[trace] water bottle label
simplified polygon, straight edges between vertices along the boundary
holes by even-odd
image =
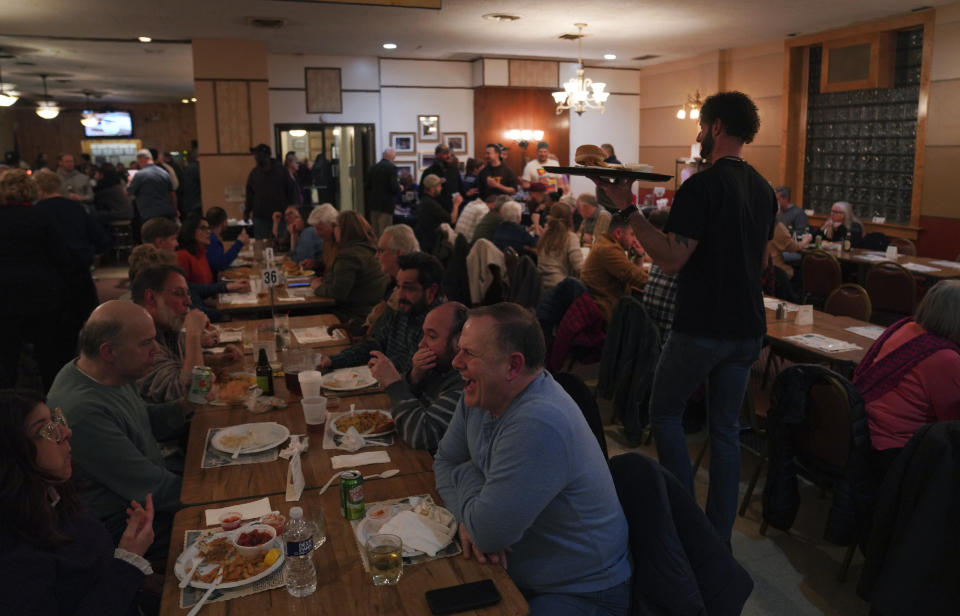
[[[287,557],[297,557],[309,555],[313,550],[313,540],[311,536],[301,541],[286,541],[286,553]]]

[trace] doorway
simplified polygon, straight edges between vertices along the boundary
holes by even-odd
[[[309,166],[312,180],[309,190],[312,204],[330,203],[340,211],[352,210],[365,215],[365,184],[366,172],[376,161],[374,124],[276,124],[275,129],[278,156],[282,161],[287,152],[295,152],[299,161]]]

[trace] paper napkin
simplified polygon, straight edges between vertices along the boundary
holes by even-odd
[[[449,543],[453,536],[453,530],[412,511],[402,511],[381,527],[379,532],[385,534],[393,534],[401,537],[404,546],[424,552],[430,556],[434,556]]]
[[[331,459],[333,469],[348,468],[371,464],[388,463],[391,461],[387,451],[380,450],[380,451],[367,452],[358,454],[333,456]]]
[[[218,509],[211,509],[205,510],[205,522],[207,526],[219,524],[219,517],[228,512],[239,512],[244,520],[255,518],[268,514],[272,511],[268,498],[265,497],[259,500],[241,504],[233,505]]]

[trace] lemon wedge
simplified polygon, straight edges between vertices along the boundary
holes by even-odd
[[[264,563],[269,566],[276,562],[280,555],[280,551],[276,548],[272,548],[265,555],[264,559]]]

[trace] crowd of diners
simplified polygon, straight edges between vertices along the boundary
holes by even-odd
[[[740,156],[760,126],[756,106],[740,92],[722,92],[708,98],[700,111],[698,143],[709,166],[683,182],[668,209],[637,210],[629,181],[604,186],[602,204],[591,194],[569,195],[566,179],[542,169],[553,158],[543,142],[519,179],[503,163],[501,145],[487,145],[485,162],[470,159],[462,176],[448,150],[438,146],[436,162],[413,188],[392,169],[392,149],[370,170],[367,191],[371,216],[307,202],[292,189],[297,167],[271,159],[269,146],[255,147],[244,212],[253,227],[226,241],[227,212],[219,207],[164,210],[155,206],[167,184],[137,203],[139,244],[129,257],[130,297],[99,303],[90,267],[108,244],[84,182],[71,171],[0,169],[0,321],[0,568],[4,573],[3,613],[124,614],[156,612],[161,568],[168,553],[173,515],[178,511],[185,438],[196,407],[185,402],[193,366],[241,362],[243,351],[230,345],[215,357],[204,350],[218,342],[210,323],[224,319],[212,301],[219,293],[250,290],[248,281],[228,282],[221,277],[249,242],[263,239],[315,274],[314,293],[333,299],[336,318],[358,325],[365,334],[342,352],[323,357],[320,370],[367,364],[387,393],[400,440],[435,455],[436,489],[457,520],[465,556],[506,568],[536,614],[628,614],[632,584],[627,525],[603,452],[579,408],[546,367],[548,341],[534,310],[501,300],[487,305],[447,294],[450,256],[443,243],[531,257],[541,274],[543,301],[557,301],[552,292],[580,287],[607,328],[618,300],[634,296],[650,316],[663,343],[648,405],[659,462],[693,495],[693,473],[682,422],[689,399],[709,379],[711,457],[705,514],[719,541],[729,546],[739,491],[739,408],[766,329],[760,282],[765,262],[788,268],[786,256],[808,245],[807,222],[785,187],[775,189]],[[866,400],[872,471],[879,482],[916,429],[930,423],[960,418],[960,281],[943,281],[928,290],[915,316],[889,327],[868,352],[853,381]],[[863,234],[847,203],[837,203],[820,232],[832,241]],[[379,215],[405,203],[420,207],[413,226]],[[146,151],[136,178],[171,178]]]

